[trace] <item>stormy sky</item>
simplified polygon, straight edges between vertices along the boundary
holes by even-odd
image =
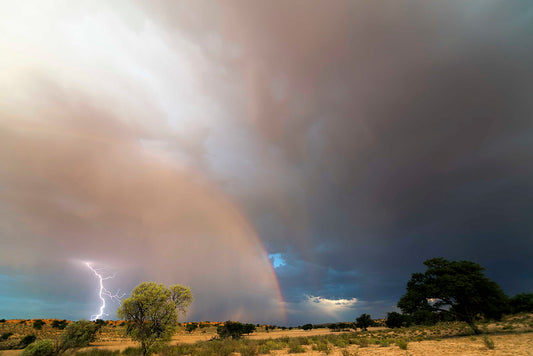
[[[127,293],[143,280],[190,285],[196,300],[185,320],[236,320],[286,325],[353,320],[363,312],[379,318],[394,309],[412,272],[423,271],[422,261],[434,257],[476,261],[509,295],[533,291],[533,75],[533,5],[527,1],[303,1],[51,1],[40,3],[0,1],[0,318],[88,318],[98,310],[97,281],[84,264],[87,260],[110,276],[109,288]],[[117,305],[110,304],[108,318],[114,318]]]

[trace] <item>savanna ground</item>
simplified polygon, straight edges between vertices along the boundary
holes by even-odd
[[[264,327],[259,327],[256,332],[239,340],[210,340],[216,336],[216,323],[206,324],[191,333],[186,332],[184,326],[181,326],[169,345],[158,350],[158,355],[219,355],[224,356],[235,355],[250,356],[266,354],[283,356],[288,354],[345,356],[384,355],[533,355],[533,314],[520,314],[505,317],[501,322],[480,323],[484,335],[474,335],[466,324],[458,322],[442,323],[432,326],[414,326],[406,328],[390,329],[383,327],[375,327],[365,331],[333,332],[326,328],[304,331],[299,329],[285,330],[278,329],[267,332]],[[96,341],[89,347],[78,351],[78,355],[138,355],[138,344],[123,336],[124,328],[120,322],[110,322],[101,329]],[[7,340],[0,341],[0,348],[6,348],[19,342],[26,335],[33,334],[39,339],[57,339],[61,331],[51,327],[51,321],[46,320],[41,330],[34,330],[32,321],[8,321],[0,324],[0,334],[13,333]],[[21,350],[5,350],[0,352],[2,356],[20,355]]]

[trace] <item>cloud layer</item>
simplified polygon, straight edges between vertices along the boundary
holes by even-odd
[[[531,6],[520,2],[403,1],[397,2],[311,1],[267,2],[228,1],[224,3],[159,1],[148,3],[64,2],[29,7],[20,2],[0,6],[1,55],[0,122],[1,267],[13,290],[0,296],[48,295],[51,306],[78,284],[85,271],[74,269],[68,259],[92,259],[120,271],[124,289],[146,278],[190,284],[198,297],[191,317],[284,322],[281,304],[288,308],[290,324],[334,317],[308,301],[311,294],[317,300],[359,300],[335,315],[336,319],[354,319],[357,313],[368,312],[381,316],[393,308],[410,274],[422,268],[421,261],[436,256],[479,261],[510,294],[520,292],[533,281],[522,272],[532,268],[531,224],[533,113],[528,94],[532,91]],[[286,263],[275,267],[285,302],[280,300],[275,279],[262,245]],[[74,292],[69,299],[74,304],[82,298]],[[48,277],[36,281],[37,268]]]

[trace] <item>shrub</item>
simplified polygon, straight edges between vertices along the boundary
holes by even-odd
[[[38,319],[33,322],[33,328],[37,330],[42,330],[42,326],[45,325],[45,321],[44,323],[41,319]]]
[[[488,349],[493,350],[495,347],[493,340],[491,339],[486,335],[484,335],[483,340],[483,341],[485,345]]]
[[[3,333],[0,337],[0,340],[3,341],[8,340],[6,339],[10,339],[8,338],[14,334],[11,332],[7,332]]]
[[[289,342],[289,349],[288,353],[302,353],[306,351],[304,347],[298,342],[298,340],[291,339]]]
[[[238,348],[238,352],[242,355],[240,356],[254,356],[258,355],[258,348],[256,344],[254,343],[244,343]]]
[[[327,343],[318,342],[318,343],[312,346],[312,349],[318,351],[323,352],[327,354],[328,354],[330,353],[330,349]]]
[[[19,343],[18,348],[22,349],[25,348],[36,340],[36,336],[32,334],[31,334],[23,337],[21,341]]]
[[[186,324],[185,330],[190,333],[191,333],[198,328],[198,324],[194,322],[193,322]]]
[[[65,320],[53,320],[51,324],[52,328],[56,328],[61,330],[65,329],[67,325],[67,321]]]
[[[398,347],[403,350],[407,350],[408,344],[406,341],[400,340],[396,340],[396,342],[395,342]]]
[[[51,356],[55,354],[54,346],[52,340],[41,340],[27,346],[22,353],[23,356]]]
[[[358,354],[358,352],[356,351],[351,352],[346,349],[343,349],[341,353],[342,356],[357,356]]]
[[[131,356],[137,356],[142,355],[142,352],[140,347],[127,347],[126,349],[122,351],[122,355]]]
[[[95,323],[85,320],[81,320],[76,322],[70,323],[66,328],[60,338],[60,349],[63,351],[69,349],[79,348],[89,346],[90,343],[95,340],[96,336],[96,332],[99,330],[100,326]]]

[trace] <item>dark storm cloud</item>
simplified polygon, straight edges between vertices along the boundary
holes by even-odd
[[[227,41],[240,45],[239,68],[231,71],[233,77],[244,79],[248,102],[242,119],[259,138],[264,151],[278,149],[276,156],[263,155],[256,165],[272,166],[276,174],[257,179],[255,195],[238,194],[272,252],[298,250],[292,257],[318,265],[317,271],[307,265],[296,278],[278,272],[286,294],[314,287],[308,272],[318,280],[320,293],[342,297],[363,295],[370,299],[381,297],[393,300],[401,294],[410,273],[422,269],[421,261],[435,256],[480,261],[511,294],[520,291],[528,277],[516,272],[531,269],[532,227],[528,214],[532,207],[533,121],[530,101],[533,52],[528,44],[533,34],[530,5],[518,2],[421,2],[334,3],[306,2],[247,4],[230,4],[218,20]],[[328,286],[320,267],[357,271],[363,279]],[[353,283],[357,288],[339,292],[339,286]],[[257,194],[271,184],[280,187]]]

